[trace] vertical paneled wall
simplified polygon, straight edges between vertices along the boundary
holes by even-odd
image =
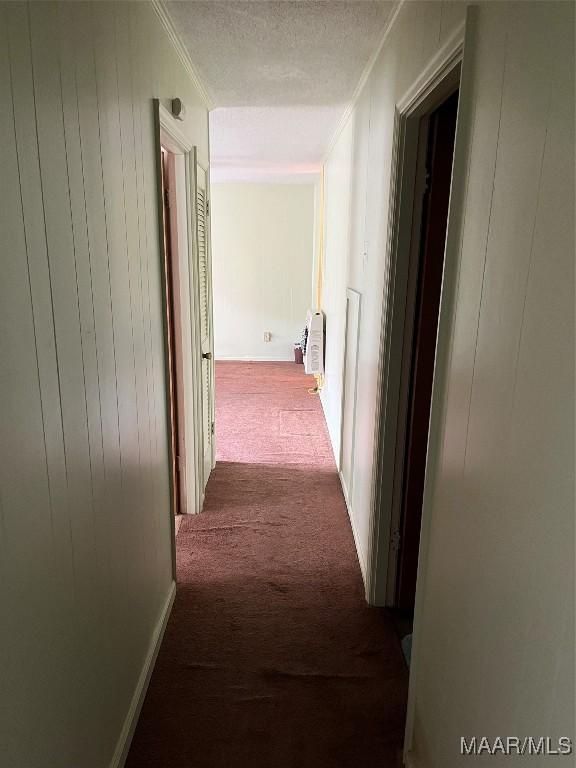
[[[141,3],[11,3],[0,4],[0,240],[2,275],[0,282],[0,587],[3,615],[0,636],[0,764],[27,768],[53,768],[57,765],[102,768],[110,763],[153,634],[172,584],[162,305],[152,98],[181,97],[189,108],[185,129],[207,161],[207,113],[150,4]]]
[[[417,626],[419,662],[412,693],[415,710],[414,750],[425,766],[466,765],[457,745],[463,734],[574,737],[574,252],[574,4],[562,3],[483,4],[479,10],[469,87],[473,110],[464,214],[458,253],[459,269],[451,331],[441,433],[437,435],[438,461],[429,516],[428,554],[421,593],[422,614]],[[546,765],[553,757],[532,757],[536,764]]]
[[[472,105],[471,124],[466,126],[466,187],[458,249],[454,316],[446,323],[447,370],[442,371],[444,409],[439,432],[431,437],[439,456],[431,508],[426,511],[428,557],[421,584],[422,615],[416,626],[411,697],[415,719],[413,747],[417,764],[431,768],[464,765],[468,759],[460,755],[460,736],[574,736],[574,5],[560,2],[477,3],[477,26],[469,52],[473,68],[466,99]],[[405,2],[355,108],[326,162],[326,270],[324,300],[327,316],[326,383],[322,398],[334,446],[339,444],[346,287],[354,288],[363,294],[359,347],[359,393],[356,415],[354,482],[351,516],[361,557],[369,557],[372,474],[379,343],[386,271],[386,244],[395,106],[464,16],[467,3]]]

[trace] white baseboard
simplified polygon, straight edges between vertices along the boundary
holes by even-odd
[[[352,512],[352,508],[348,497],[344,480],[340,470],[338,473],[347,509],[353,535],[355,546],[360,567],[365,588],[366,590],[367,582],[367,569],[364,554],[361,548]]]
[[[294,357],[293,356],[227,356],[217,355],[215,358],[216,362],[221,361],[250,362],[290,362],[294,363]]]
[[[131,742],[145,697],[148,686],[165,631],[175,597],[176,591],[176,584],[173,580],[159,620],[154,630],[147,655],[132,698],[130,706],[109,768],[123,768],[128,755]]]
[[[320,400],[324,417],[335,462],[348,514],[355,544],[356,551],[362,575],[365,590],[367,590],[367,567],[364,554],[359,543],[359,539],[353,518],[351,502],[349,500],[345,482],[339,466],[339,460],[334,449],[334,445],[328,423],[324,401],[320,393]]]
[[[319,397],[329,438],[329,440],[336,467],[340,471],[339,461],[340,463],[339,451],[336,447],[337,444],[333,436],[329,419],[326,408],[325,397],[322,388],[319,393]]]

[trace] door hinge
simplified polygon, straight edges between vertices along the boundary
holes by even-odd
[[[216,422],[212,421],[211,426],[211,434],[214,435],[215,429],[215,423]]]
[[[399,529],[396,529],[392,534],[390,544],[390,549],[396,552],[400,550],[401,537]]]
[[[423,187],[423,193],[429,192],[428,191],[430,187],[430,173],[428,169],[425,171],[425,175]]]
[[[210,214],[210,202],[208,198],[206,201],[206,216],[209,216]]]

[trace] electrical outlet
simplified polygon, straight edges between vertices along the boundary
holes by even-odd
[[[264,342],[270,342],[272,337],[272,335],[270,331],[265,331],[264,334]]]

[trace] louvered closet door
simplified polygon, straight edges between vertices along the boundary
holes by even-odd
[[[197,185],[196,196],[199,296],[200,327],[202,358],[202,402],[203,424],[203,451],[204,483],[206,483],[213,465],[214,447],[214,374],[212,352],[211,275],[208,194],[207,171],[197,164]]]

